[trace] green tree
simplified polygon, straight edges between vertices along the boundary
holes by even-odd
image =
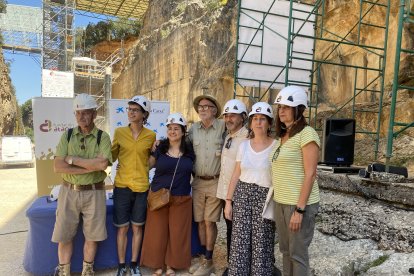
[[[124,39],[133,36],[139,36],[139,34],[142,28],[142,21],[138,20],[130,20],[127,18],[119,18],[118,20],[113,22],[112,31],[112,39]]]
[[[24,103],[20,106],[20,112],[23,126],[25,135],[27,135],[33,142],[34,140],[33,120],[32,105],[32,103],[31,98]]]
[[[93,46],[103,41],[118,40],[125,39],[132,36],[138,37],[140,32],[142,28],[142,21],[138,20],[132,20],[125,18],[119,18],[115,21],[101,21],[95,24],[90,22],[85,29],[79,28],[75,29],[75,43],[76,51],[78,55],[87,55],[91,50]]]
[[[0,0],[0,13],[4,13],[6,9],[7,2],[3,0]]]
[[[101,21],[96,24],[90,23],[88,24],[84,33],[85,46],[85,50],[89,52],[92,48],[93,46],[102,41],[109,40],[110,40],[111,31],[112,27],[112,22],[109,22]]]
[[[28,100],[20,106],[22,117],[23,123],[25,127],[33,128],[33,121],[32,104],[32,100],[30,99]]]

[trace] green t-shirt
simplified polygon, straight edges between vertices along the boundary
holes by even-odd
[[[311,126],[306,126],[301,132],[290,138],[282,145],[280,145],[281,139],[277,140],[275,146],[269,156],[271,164],[272,182],[274,189],[274,200],[279,203],[290,205],[296,205],[299,199],[299,197],[304,178],[304,170],[302,148],[310,142],[314,142],[320,147],[320,140],[315,130]],[[316,178],[315,180],[307,204],[307,205],[319,202],[319,190]],[[274,153],[279,150],[279,154]]]
[[[98,146],[97,142],[98,128],[95,127],[90,133],[85,136],[80,132],[78,127],[74,127],[69,143],[67,142],[68,134],[68,130],[63,134],[57,147],[55,155],[59,157],[74,156],[90,159],[95,158],[99,155],[101,155],[109,160],[109,163],[112,163],[111,146],[110,136],[105,132],[102,133],[100,144]],[[73,184],[82,185],[86,185],[96,183],[102,181],[106,178],[106,171],[97,171],[83,174],[68,174],[62,173],[62,177],[64,180]],[[80,142],[83,137],[84,142]]]

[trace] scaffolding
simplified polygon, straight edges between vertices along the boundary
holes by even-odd
[[[2,49],[6,51],[6,52],[27,54],[33,57],[36,62],[40,64],[40,60],[42,32],[42,10],[39,8],[22,6],[9,4],[7,5],[5,13],[0,13],[0,28],[3,39]]]
[[[77,10],[80,10],[99,14],[103,14],[116,17],[141,19],[144,15],[148,7],[149,0],[76,0],[76,6]]]
[[[75,0],[43,0],[43,34],[42,57],[42,68],[45,69],[63,71],[70,71],[71,61],[74,55],[74,29],[73,24],[74,18]]]
[[[318,116],[318,108],[321,102],[328,103],[324,90],[326,86],[322,77],[328,75],[338,67],[344,70],[354,70],[352,85],[352,93],[345,91],[340,91],[338,97],[342,99],[331,106],[328,118],[344,116],[356,119],[356,132],[371,137],[374,143],[374,155],[377,160],[381,125],[381,114],[383,103],[385,68],[386,64],[390,7],[390,0],[359,0],[359,13],[351,25],[344,25],[342,29],[334,31],[326,20],[326,12],[327,8],[325,0],[316,0],[314,5],[300,3],[292,0],[282,1],[266,0],[267,8],[259,10],[251,7],[256,6],[252,0],[239,0],[237,55],[235,70],[235,76],[234,97],[247,97],[254,101],[265,99],[272,103],[272,97],[281,87],[289,85],[296,85],[304,87],[309,92],[309,115],[310,123],[316,130],[321,130],[323,124]],[[246,64],[252,64],[249,53],[259,50],[262,57],[266,49],[263,43],[267,33],[273,33],[280,38],[279,43],[283,43],[286,50],[284,64],[270,64],[260,61],[254,62],[254,66],[264,66],[274,71],[273,81],[259,78],[247,80],[244,75],[242,79],[240,71]],[[362,129],[357,115],[361,113],[374,114],[375,124],[369,129]],[[380,33],[383,39],[378,39],[379,43],[369,45],[364,35],[369,31]],[[371,15],[375,12],[381,12],[385,19],[380,22],[372,22]],[[250,29],[250,36],[247,43],[245,38],[241,34],[245,28]],[[239,21],[245,17],[249,17],[253,24],[243,25]],[[363,102],[373,102],[373,107],[364,109],[360,107]],[[273,18],[280,18],[286,23],[277,25]],[[345,53],[356,55],[358,58],[348,60]],[[346,107],[351,107],[351,115],[343,112]],[[314,41],[309,47],[309,40]],[[282,8],[288,4],[288,9]],[[351,15],[347,21],[352,21]],[[313,26],[313,31],[308,27]],[[309,78],[304,77],[307,73]]]
[[[398,26],[396,48],[392,94],[389,122],[387,140],[386,160],[387,170],[388,170],[393,149],[393,139],[403,132],[414,126],[414,121],[410,122],[406,122],[396,121],[396,108],[398,93],[405,92],[414,91],[414,69],[410,69],[410,74],[404,78],[400,75],[401,63],[404,62],[412,66],[414,55],[414,50],[412,44],[410,49],[405,47],[403,42],[406,32],[414,27],[414,11],[411,10],[412,8],[411,0],[400,0],[399,7],[398,22]]]

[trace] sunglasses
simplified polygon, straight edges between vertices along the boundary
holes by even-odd
[[[82,144],[80,146],[81,149],[84,150],[86,149],[85,139],[83,136],[80,140],[80,141]]]
[[[232,141],[232,137],[230,137],[227,141],[225,145],[225,148],[228,149],[231,147]]]
[[[272,162],[274,162],[277,158],[280,152],[280,146],[279,146],[274,153],[272,158]]]

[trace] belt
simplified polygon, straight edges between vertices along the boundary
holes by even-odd
[[[105,189],[105,185],[103,181],[92,184],[84,185],[78,185],[70,183],[64,180],[63,181],[63,185],[67,187],[72,190],[78,191],[93,190],[103,190]]]
[[[214,176],[197,176],[195,177],[203,180],[210,180],[217,179],[219,178],[219,174],[218,174]]]

